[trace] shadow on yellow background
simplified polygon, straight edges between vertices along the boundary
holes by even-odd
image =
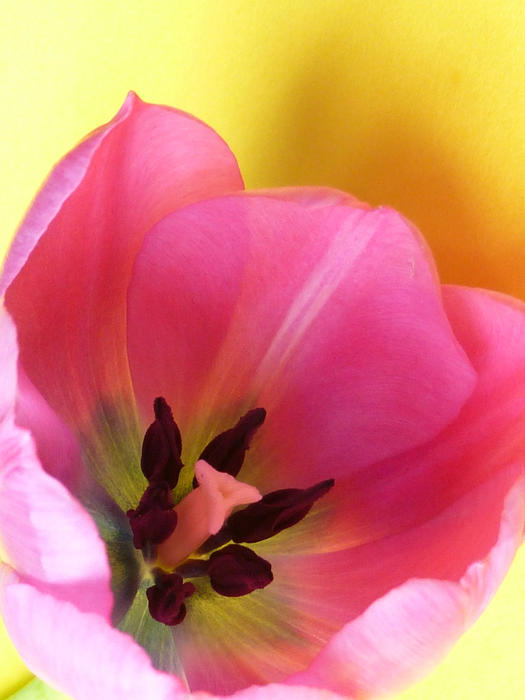
[[[130,88],[146,100],[164,102],[190,111],[216,128],[236,153],[248,187],[306,184],[333,185],[372,203],[392,205],[416,223],[431,244],[443,281],[493,288],[525,298],[525,89],[525,7],[521,0],[444,0],[438,4],[412,0],[253,1],[179,0],[71,3],[67,0],[3,0],[0,49],[2,121],[0,211],[3,228],[0,252],[4,252],[21,216],[50,166],[90,129],[112,117]],[[436,672],[401,697],[408,699],[492,700],[525,697],[520,650],[523,646],[525,558],[522,554],[494,604]],[[26,678],[5,637],[0,637],[2,656],[0,687],[6,694]]]

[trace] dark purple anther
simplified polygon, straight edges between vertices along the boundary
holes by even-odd
[[[126,514],[129,520],[133,536],[134,546],[138,549],[143,549],[150,544],[159,544],[169,537],[176,527],[177,521],[177,514],[173,509],[174,505],[169,487],[166,482],[151,484],[144,493],[136,509],[128,510]]]
[[[329,479],[306,489],[285,489],[272,492],[263,496],[262,500],[232,514],[225,523],[225,528],[231,539],[235,542],[257,542],[269,538],[303,519],[309,511],[315,501],[327,493],[335,483],[333,479]]]
[[[206,446],[199,458],[204,460],[218,471],[225,472],[235,476],[239,473],[252,438],[255,432],[265,420],[266,412],[264,408],[255,408],[246,413],[237,423],[234,427],[219,434]],[[196,479],[192,485],[197,486]]]
[[[263,588],[269,584],[273,579],[270,563],[260,557],[248,548],[233,544],[215,552],[211,555],[208,564],[207,570],[212,588],[221,595],[231,597],[237,597],[246,595],[257,589]]]
[[[155,482],[166,481],[172,489],[176,486],[182,465],[181,457],[182,443],[180,431],[173,418],[171,409],[163,397],[159,397],[154,400],[154,408],[155,420],[149,427],[145,434],[142,447],[141,466],[142,471],[150,484]]]
[[[240,543],[264,540],[297,523],[307,515],[314,503],[334,486],[334,479],[328,479],[305,489],[283,489],[266,494],[261,500],[231,514],[217,533],[209,537],[197,550],[199,555],[211,553],[208,559],[186,556],[201,539],[201,534],[188,544],[183,525],[191,531],[193,521],[203,517],[199,512],[191,512],[191,501],[185,501],[178,508],[181,519],[179,526],[180,542],[176,542],[177,531],[165,548],[161,546],[176,529],[177,519],[171,492],[176,485],[183,465],[181,459],[182,439],[165,398],[159,397],[154,400],[155,420],[147,430],[142,447],[141,468],[149,483],[136,509],[127,511],[135,547],[141,550],[144,559],[152,564],[157,556],[165,563],[170,561],[176,569],[170,573],[154,568],[154,585],[146,589],[149,611],[154,619],[168,626],[180,624],[186,616],[185,599],[196,591],[195,585],[182,579],[208,576],[214,591],[222,596],[240,597],[266,587],[273,581],[271,564]],[[206,446],[199,458],[218,471],[237,477],[254,434],[265,420],[266,410],[256,407],[242,416],[234,427],[219,434]],[[176,556],[171,546],[182,542],[181,554]],[[187,496],[196,497],[193,506],[206,491],[193,492]]]
[[[154,575],[155,585],[150,587],[146,590],[149,612],[154,619],[166,625],[171,626],[176,625],[181,623],[186,615],[186,608],[184,604],[184,600],[195,592],[195,588],[193,584],[189,582],[184,582],[181,576],[176,573],[169,574],[157,569],[153,571]]]

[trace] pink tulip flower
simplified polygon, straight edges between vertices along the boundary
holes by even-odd
[[[4,555],[0,578],[0,610],[11,637],[29,668],[47,683],[80,700],[208,698],[233,693],[236,700],[367,698],[398,690],[430,669],[481,613],[502,580],[522,539],[525,514],[525,308],[514,299],[482,290],[440,285],[431,255],[416,229],[390,208],[371,208],[340,192],[319,188],[245,192],[237,165],[226,144],[202,122],[168,107],[144,104],[132,93],[113,120],[90,135],[57,165],[31,207],[10,249],[1,281],[5,307],[0,316],[0,538]]]

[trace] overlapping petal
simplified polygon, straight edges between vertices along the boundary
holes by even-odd
[[[441,659],[457,639],[477,618],[502,581],[520,543],[525,519],[525,484],[522,478],[508,494],[503,512],[498,540],[485,559],[470,565],[458,583],[433,579],[415,579],[409,580],[377,600],[359,617],[347,625],[333,637],[307,670],[292,677],[287,682],[321,687],[363,698],[394,692],[420,677]]]
[[[16,424],[28,430],[34,440],[39,461],[45,470],[66,486],[72,493],[77,494],[85,493],[91,480],[84,467],[82,460],[81,447],[73,432],[50,406],[49,404],[28,378],[22,367],[19,364],[15,408]]]
[[[160,700],[220,700],[217,696],[204,692],[188,693],[178,678],[158,671],[152,667],[146,652],[127,635],[112,628],[101,618],[94,614],[80,612],[68,602],[59,601],[27,584],[4,565],[0,567],[0,609],[10,635],[22,653],[24,661],[46,682],[78,700],[113,700],[119,698],[142,700],[149,698]],[[261,687],[251,687],[234,694],[231,700],[342,700],[341,696],[331,691],[302,686],[294,687],[276,684]],[[42,639],[48,642],[42,645]]]
[[[313,186],[307,187],[303,186],[301,187],[285,187],[255,190],[251,190],[244,193],[248,196],[266,196],[272,199],[278,199],[286,201],[296,202],[306,207],[314,209],[341,205],[345,205],[369,211],[372,207],[365,202],[362,202],[352,195],[343,191],[328,187]]]
[[[12,417],[16,393],[17,381],[17,362],[18,356],[15,326],[3,307],[0,307],[0,367],[3,369],[0,373],[0,424],[8,420]]]
[[[523,459],[525,452],[525,394],[523,390],[525,379],[525,304],[507,297],[480,290],[446,286],[443,290],[444,304],[455,335],[465,350],[478,376],[475,389],[456,419],[432,440],[414,449],[372,465],[368,468],[339,481],[340,492],[351,506],[351,518],[357,541],[364,541],[381,532],[395,532],[426,521],[442,510],[444,504],[452,502],[509,465]],[[335,539],[350,531],[343,519],[332,522],[331,530]]]
[[[176,677],[160,673],[153,668],[146,652],[127,635],[112,628],[104,618],[92,612],[82,612],[70,602],[60,600],[26,583],[4,565],[0,568],[0,610],[9,633],[29,668],[49,684],[79,700],[113,700],[120,698],[143,700],[148,697],[163,700],[178,700],[187,697],[182,684]]]
[[[56,167],[25,219],[7,261],[1,288],[6,290],[6,305],[17,325],[22,363],[29,378],[54,409],[88,441],[97,431],[100,443],[92,446],[91,464],[95,470],[111,450],[111,433],[121,432],[136,451],[138,439],[126,353],[126,292],[132,263],[147,230],[167,213],[198,199],[243,188],[238,168],[228,147],[213,131],[190,116],[169,108],[147,105],[131,94],[114,120],[87,139]],[[127,499],[130,507],[136,490],[123,479],[121,501]],[[56,381],[56,377],[68,377],[68,381]]]
[[[321,327],[327,336],[315,332],[315,318],[292,349],[285,373],[280,371],[289,346],[281,340],[287,329],[286,284],[298,268],[302,284],[308,277],[297,240],[293,248],[294,256],[286,257],[287,230],[296,233],[306,218],[322,241],[321,214],[311,223],[303,207],[253,199],[244,205],[231,198],[195,206],[166,219],[148,236],[136,264],[129,300],[130,359],[139,398],[168,385],[182,416],[195,415],[211,404],[215,415],[220,412],[220,400],[236,407],[241,403],[236,387],[249,385],[253,404],[268,407],[268,418],[242,472],[268,485],[282,484],[283,475],[294,480],[312,478],[312,465],[322,464],[322,476],[336,476],[337,487],[312,519],[259,546],[262,556],[269,555],[277,573],[275,583],[235,621],[239,632],[231,634],[234,611],[224,616],[222,643],[210,652],[212,631],[200,614],[184,656],[188,674],[196,686],[209,684],[222,691],[230,690],[223,656],[237,657],[236,664],[252,682],[285,673],[283,669],[303,662],[286,643],[280,647],[268,629],[281,623],[281,638],[301,638],[311,653],[341,625],[359,614],[376,599],[413,576],[458,579],[472,561],[485,555],[497,536],[503,499],[523,467],[516,463],[519,444],[494,430],[484,437],[496,447],[511,446],[504,459],[491,459],[492,468],[487,470],[480,454],[472,459],[470,489],[495,473],[494,482],[464,500],[454,503],[469,490],[434,489],[434,480],[424,480],[422,460],[430,474],[443,474],[446,462],[455,463],[465,455],[453,433],[459,430],[464,444],[471,425],[462,415],[484,390],[486,377],[479,378],[460,347],[442,310],[440,296],[424,247],[400,218],[388,212],[374,251],[372,239],[355,267],[349,266],[344,298],[329,298]],[[434,410],[445,405],[451,413],[408,450],[403,450],[402,424],[388,434],[376,402],[389,367],[399,372],[404,385],[396,384],[395,405],[388,404],[385,415],[407,418],[407,402],[403,403],[403,389],[413,404],[419,402],[436,418]],[[361,328],[370,334],[377,316],[400,330],[401,347],[411,359],[388,358],[380,349],[396,350],[396,343],[378,334],[358,343]],[[363,375],[378,382],[357,396],[352,394],[359,379],[358,364],[368,354],[379,353],[378,368],[365,364]],[[217,660],[214,680],[206,668],[204,678],[192,660],[208,650]],[[269,365],[276,374],[254,385],[276,338],[282,343]],[[229,251],[223,260],[208,222],[223,220],[228,221],[220,242]],[[516,310],[517,317],[499,328],[498,342],[523,327],[523,312]],[[347,301],[358,296],[360,266],[373,285],[359,306]],[[346,423],[327,441],[324,416],[337,425],[337,404],[345,411]],[[239,646],[239,633],[257,618],[257,643]],[[484,374],[487,367],[474,360],[484,352],[498,357],[487,336],[471,359],[476,370]],[[265,308],[256,303],[271,298],[271,321],[283,314],[273,333],[267,333]],[[506,366],[514,376],[523,370],[523,354],[515,353]],[[459,392],[453,410],[439,395],[444,386]],[[389,269],[384,289],[373,273],[374,254],[379,270]],[[425,333],[411,346],[409,318]],[[178,326],[169,323],[169,313],[184,323],[184,339],[177,335]],[[338,330],[349,336],[344,356],[338,344]],[[271,252],[267,259],[255,248],[260,237]],[[445,373],[439,379],[428,371],[427,359]],[[387,464],[396,465],[382,479],[371,477]],[[298,559],[288,554],[303,549],[319,555]],[[338,375],[337,359],[356,373]],[[437,321],[421,314],[419,304],[424,293],[425,313],[435,312]],[[166,303],[148,315],[155,297],[162,297]],[[211,271],[198,263],[208,255],[215,261]],[[150,349],[159,360],[152,367],[146,365]],[[282,300],[272,297],[271,284],[283,291]],[[310,251],[312,243],[302,228],[303,245]],[[147,349],[138,334],[145,328],[149,343]],[[164,256],[168,239],[179,242]],[[359,225],[352,221],[352,233],[359,241]],[[425,426],[421,411],[411,422]],[[455,557],[443,546],[454,540]],[[480,323],[486,318],[474,313],[470,322]],[[265,610],[266,625],[253,609]],[[461,537],[457,533],[457,518],[464,522]],[[333,447],[347,450],[333,459]],[[458,391],[457,367],[464,372]],[[481,404],[496,415],[495,404]],[[376,459],[390,448],[391,458]],[[441,457],[437,459],[433,446],[438,444]],[[231,280],[225,290],[218,281]],[[250,269],[251,260],[257,260],[257,269]],[[391,255],[390,243],[400,258]],[[523,409],[515,415],[523,422]],[[272,224],[278,232],[272,240]],[[413,271],[408,275],[402,261]]]
[[[308,485],[329,475],[336,478],[430,439],[455,417],[474,386],[475,374],[452,333],[442,309],[436,279],[426,248],[397,214],[385,208],[371,211],[345,206],[309,208],[293,202],[261,197],[229,197],[200,203],[168,216],[148,234],[135,264],[128,300],[128,350],[136,395],[145,416],[155,392],[163,391],[180,421],[182,430],[196,446],[237,420],[244,411],[257,405],[267,408],[268,418],[246,478],[257,478],[264,490]],[[197,422],[205,434],[195,435]]]
[[[243,188],[238,168],[227,146],[207,127],[181,112],[146,104],[131,94],[114,120],[90,136],[57,166],[25,219],[0,280],[18,331],[22,353],[18,380],[15,329],[5,313],[0,322],[0,514],[2,541],[11,566],[2,566],[0,605],[9,630],[30,668],[53,685],[79,698],[152,697],[174,700],[188,696],[181,679],[203,700],[209,691],[244,699],[365,697],[395,690],[434,664],[482,610],[501,581],[522,538],[525,514],[524,460],[525,446],[525,310],[519,302],[481,291],[441,287],[428,249],[413,226],[387,208],[372,209],[346,194],[323,187],[230,194]],[[143,625],[139,562],[123,512],[136,506],[146,483],[140,472],[140,429],[150,424],[152,401],[164,395],[182,432],[182,461],[191,467],[207,444],[253,408],[263,406],[269,416],[251,440],[240,477],[264,492],[304,487],[335,477],[335,486],[298,525],[253,545],[253,552],[271,562],[275,581],[243,598],[215,596],[206,577],[196,580],[183,626]],[[136,634],[153,661],[132,638],[112,628],[108,557],[92,520],[72,494],[95,507],[112,564],[117,606],[112,621]],[[190,488],[193,474],[183,468],[180,489]],[[157,671],[152,665],[180,673],[180,678]],[[160,650],[155,645],[160,626],[163,635]]]
[[[0,497],[1,543],[10,563],[44,589],[53,590],[55,596],[73,601],[80,609],[95,611],[109,618],[113,603],[110,587],[110,572],[105,547],[90,516],[61,483],[43,471],[38,461],[30,434],[16,427],[3,425],[0,434]]]
[[[16,336],[12,322],[2,308],[0,319],[0,347],[5,362],[2,375],[6,391],[4,395],[4,417],[0,422],[0,518],[1,526],[0,541],[4,554],[12,565],[42,588],[47,588],[59,597],[70,600],[81,609],[92,610],[109,617],[113,603],[109,582],[110,572],[105,547],[90,516],[62,484],[43,470],[39,461],[31,434],[15,424],[14,417],[17,353]]]
[[[219,693],[230,692],[240,684],[259,683],[283,679],[306,666],[346,623],[359,617],[371,605],[410,579],[439,579],[451,583],[459,581],[472,562],[484,559],[497,542],[500,531],[506,497],[520,478],[521,465],[515,464],[452,505],[432,520],[394,536],[342,551],[300,555],[291,546],[286,553],[267,552],[272,548],[271,540],[252,546],[259,555],[271,561],[275,581],[267,588],[252,594],[244,601],[226,601],[219,607],[194,605],[183,629],[176,631],[177,644],[190,686],[212,688]],[[522,525],[516,505],[511,531],[506,525],[506,541],[513,549],[506,553],[508,565],[519,543]],[[205,656],[214,660],[205,667],[198,661]],[[522,492],[514,497],[516,504],[524,497]],[[487,595],[492,595],[496,587],[486,587]]]

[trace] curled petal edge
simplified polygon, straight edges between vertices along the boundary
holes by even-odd
[[[65,156],[50,174],[42,190],[35,199],[20,228],[6,259],[0,282],[0,294],[3,294],[17,274],[21,270],[38,241],[39,237],[60,210],[66,200],[82,181],[93,156],[99,145],[113,129],[131,114],[134,96],[130,94],[116,115],[110,123],[101,127],[91,134],[78,146]]]
[[[9,634],[28,668],[53,687],[79,700],[91,700],[95,697],[101,700],[112,700],[123,697],[129,700],[142,700],[148,696],[160,700],[181,700],[188,696],[179,678],[155,670],[146,652],[128,635],[113,628],[102,616],[89,612],[82,612],[69,602],[59,600],[27,583],[7,565],[0,565],[0,610]]]
[[[3,404],[0,414],[0,545],[3,557],[23,574],[43,587],[53,588],[58,597],[69,599],[81,609],[92,610],[109,618],[113,604],[113,598],[110,587],[110,570],[105,547],[90,516],[59,481],[44,471],[37,454],[34,441],[30,432],[16,425],[14,407],[17,382],[17,363],[18,351],[15,325],[6,311],[0,307],[0,358],[4,361],[1,368],[3,394],[0,400]]]
[[[424,579],[411,579],[374,602],[357,618],[348,624],[330,640],[307,669],[288,678],[286,683],[319,687],[361,698],[397,692],[426,675],[448,652],[456,641],[475,621],[483,611],[501,583],[521,542],[525,518],[525,477],[521,476],[509,492],[505,500],[497,542],[485,558],[470,565],[459,582]]]
[[[204,692],[188,693],[178,678],[154,669],[145,651],[129,636],[113,628],[101,617],[92,613],[83,613],[68,602],[60,601],[26,583],[6,565],[0,565],[0,608],[9,633],[28,667],[49,685],[80,700],[112,700],[123,697],[129,700],[141,700],[152,697],[158,700],[220,700],[220,697]],[[266,686],[252,686],[229,696],[232,700],[343,700],[342,696],[329,690],[306,687],[291,687],[284,684],[270,684]],[[40,644],[43,638],[49,640],[47,645]],[[101,647],[107,651],[100,655]]]
[[[0,517],[2,524],[0,539],[4,556],[19,571],[42,587],[54,591],[58,597],[69,600],[80,609],[92,610],[108,618],[114,603],[110,587],[110,571],[105,547],[90,516],[59,481],[43,471],[39,461],[31,435],[9,421],[4,421],[0,428]]]

